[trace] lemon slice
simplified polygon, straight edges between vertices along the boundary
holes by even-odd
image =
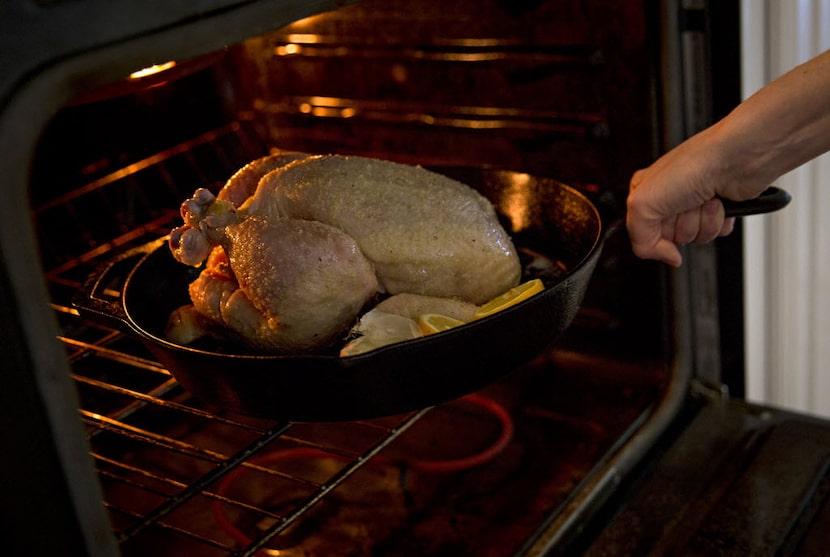
[[[536,294],[544,290],[544,285],[540,279],[533,279],[516,286],[502,294],[480,306],[473,316],[474,319],[482,318],[496,313],[527,299]]]
[[[425,335],[441,332],[457,326],[465,324],[465,322],[445,315],[432,313],[419,315],[417,322],[419,326]]]

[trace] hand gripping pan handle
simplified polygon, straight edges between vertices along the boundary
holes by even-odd
[[[737,201],[721,198],[725,211],[725,217],[739,217],[767,213],[776,211],[784,207],[791,201],[791,197],[789,193],[776,187],[769,187],[757,197],[753,199],[742,201]]]

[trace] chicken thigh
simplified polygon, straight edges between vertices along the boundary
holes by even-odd
[[[296,350],[305,351],[330,344],[351,324],[361,309],[377,292],[377,284],[373,267],[350,237],[335,228],[319,222],[289,219],[268,220],[252,216],[227,229],[222,244],[239,288],[221,307],[222,321],[241,334],[257,347],[275,351]],[[197,309],[201,309],[197,289],[192,286],[191,295]]]
[[[289,219],[266,219],[251,217],[222,228],[223,233],[218,239],[221,245],[213,250],[205,269],[189,287],[189,294],[196,311],[231,330],[246,343],[259,350],[270,352],[305,352],[331,344],[354,322],[355,317],[378,290],[373,267],[350,237],[335,228],[318,222]]]

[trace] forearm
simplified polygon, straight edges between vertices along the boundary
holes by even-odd
[[[723,183],[716,185],[717,193],[729,198],[744,199],[755,196],[778,177],[823,153],[830,150],[830,50],[791,71],[768,85],[740,105],[724,119],[707,131],[718,150],[716,162],[722,166]]]

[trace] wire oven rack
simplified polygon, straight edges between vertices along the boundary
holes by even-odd
[[[125,554],[145,554],[158,537],[166,550],[203,555],[253,555],[375,456],[428,410],[377,420],[329,424],[323,429],[306,424],[268,421],[225,415],[192,399],[142,345],[118,332],[83,320],[71,304],[72,295],[97,265],[122,250],[165,236],[180,218],[176,206],[197,187],[219,187],[237,168],[267,151],[250,124],[239,120],[82,184],[33,207],[41,241],[44,264],[54,309],[64,332],[60,339],[67,351],[79,397],[81,417],[85,425],[115,532]],[[275,511],[256,502],[256,494],[236,492],[233,480],[243,474],[260,476],[294,494],[292,501]],[[312,457],[324,463],[307,473],[289,463],[293,458]],[[256,525],[255,534],[241,532],[227,516],[243,516]],[[67,225],[79,233],[66,234]]]

